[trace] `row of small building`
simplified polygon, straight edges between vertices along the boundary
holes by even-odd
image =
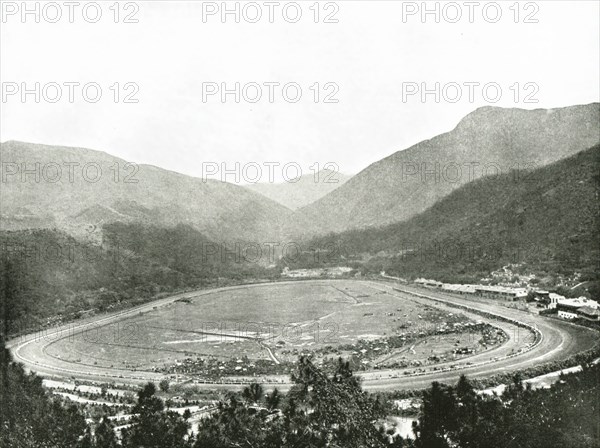
[[[567,319],[583,318],[592,321],[600,321],[600,305],[595,301],[582,297],[570,299],[558,294],[546,291],[515,287],[510,287],[491,285],[455,284],[450,284],[421,278],[414,281],[414,283],[420,286],[439,289],[449,293],[460,294],[466,294],[489,298],[500,299],[510,301],[524,300],[528,295],[529,291],[533,291],[535,295],[534,299],[547,309],[556,309],[559,317]]]
[[[298,269],[290,270],[289,267],[284,267],[284,268],[281,274],[282,277],[297,278],[307,278],[330,277],[340,277],[349,274],[353,270],[351,267],[339,266],[334,267],[315,268],[309,269]]]
[[[434,280],[422,279],[416,279],[414,283],[425,287],[441,289],[441,290],[457,294],[471,294],[483,297],[515,301],[522,298],[523,300],[527,295],[529,291],[525,288],[518,288],[490,285],[462,284],[452,284],[439,282]]]

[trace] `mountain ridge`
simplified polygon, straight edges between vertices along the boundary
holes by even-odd
[[[147,220],[158,220],[158,225],[173,226],[179,223],[190,224],[213,240],[281,241],[286,235],[286,218],[291,212],[280,204],[242,187],[217,180],[205,180],[150,165],[135,165],[105,152],[85,148],[63,147],[8,141],[0,144],[0,161],[4,164],[13,164],[10,169],[18,171],[13,175],[5,174],[0,195],[1,228],[8,230],[28,228],[13,217],[17,209],[31,211],[31,218],[42,219],[45,224],[37,227],[58,228],[78,237],[87,235],[81,228],[73,228],[68,221],[86,209],[95,205],[112,208],[115,203],[128,203],[136,206],[138,215],[144,209],[150,211]],[[21,167],[36,172],[23,177]],[[93,222],[89,225],[99,226],[100,222]]]
[[[295,213],[317,223],[311,230],[316,228],[320,234],[343,231],[354,228],[375,227],[405,220],[426,209],[458,187],[478,177],[474,171],[479,167],[500,167],[505,173],[515,168],[542,166],[575,153],[581,148],[590,147],[600,141],[600,102],[561,108],[528,110],[516,108],[508,109],[488,106],[477,109],[466,116],[450,131],[420,142],[390,155],[368,166],[343,185],[322,198]],[[472,167],[474,175],[469,178],[462,171],[457,182],[451,182],[453,165]],[[438,173],[428,177],[426,171],[437,168]]]

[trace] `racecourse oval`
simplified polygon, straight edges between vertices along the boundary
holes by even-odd
[[[362,280],[304,280],[245,285],[182,293],[120,312],[95,317],[59,327],[43,334],[32,334],[12,340],[8,345],[14,357],[28,369],[46,377],[132,384],[137,384],[169,377],[179,380],[187,376],[164,371],[169,365],[176,369],[185,359],[210,358],[224,364],[226,359],[241,361],[238,373],[220,378],[206,378],[201,375],[189,375],[199,386],[209,389],[239,389],[252,380],[285,390],[290,386],[289,376],[284,374],[245,374],[241,366],[272,363],[274,368],[301,353],[311,350],[336,356],[337,347],[345,347],[342,353],[348,354],[348,347],[370,347],[406,328],[409,333],[425,327],[418,322],[429,318],[436,325],[444,327],[443,320],[460,315],[463,322],[456,325],[484,325],[503,337],[501,342],[463,357],[441,360],[435,364],[420,367],[417,358],[419,354],[448,350],[448,339],[444,334],[436,340],[424,336],[411,346],[387,353],[410,366],[390,368],[368,364],[356,374],[362,377],[364,389],[372,390],[425,389],[432,381],[453,382],[463,373],[475,379],[567,358],[577,352],[592,348],[598,340],[593,330],[504,306],[502,302],[490,299],[451,295],[440,292],[380,281]],[[131,335],[132,328],[143,329],[136,341],[118,339]],[[285,325],[296,330],[296,334],[286,339],[280,331]],[[469,343],[458,333],[449,333],[459,343]],[[236,330],[236,324],[247,324],[243,334]]]

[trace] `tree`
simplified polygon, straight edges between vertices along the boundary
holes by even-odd
[[[332,446],[357,447],[382,447],[387,445],[387,438],[377,425],[377,421],[384,417],[383,408],[378,401],[362,390],[359,379],[353,376],[348,363],[339,359],[335,374],[330,378],[317,368],[306,358],[301,358],[292,379],[295,384],[288,394],[289,403],[283,413],[286,418],[287,434],[293,439],[308,440],[317,446],[328,444]]]
[[[5,343],[8,336],[14,328],[18,308],[22,298],[22,264],[5,257],[0,260],[0,318],[2,322],[0,330],[0,446],[13,448],[64,447],[77,447],[80,441],[84,439],[86,428],[85,419],[74,405],[66,406],[55,399],[50,399],[42,385],[42,379],[33,374],[27,374],[21,365],[13,362]]]
[[[162,379],[159,384],[159,387],[162,392],[166,392],[165,393],[169,391],[170,385],[169,381],[166,379]]]
[[[243,389],[242,396],[248,403],[256,404],[260,402],[263,398],[264,392],[262,385],[256,383],[252,383],[247,387]]]
[[[0,320],[1,324],[0,331],[0,339],[7,340],[10,333],[16,330],[15,325],[20,315],[22,307],[20,303],[22,297],[21,290],[23,282],[21,280],[21,271],[24,269],[21,263],[10,259],[5,253],[0,260]]]
[[[456,430],[457,426],[456,416],[455,412],[457,407],[456,398],[452,387],[441,384],[437,382],[433,382],[431,387],[423,393],[422,415],[414,426],[414,431],[417,436],[415,445],[419,448],[446,448],[450,447],[450,436],[452,432]]]
[[[300,358],[292,378],[295,384],[286,396],[282,397],[277,389],[265,397],[266,408],[257,407],[263,390],[257,385],[251,385],[242,392],[242,401],[234,394],[228,395],[227,399],[219,403],[217,409],[211,416],[200,423],[195,448],[212,448],[231,447],[292,448],[299,447],[314,448],[337,447],[351,448],[403,446],[400,438],[392,439],[378,424],[379,419],[385,416],[383,403],[362,390],[359,379],[353,376],[348,363],[339,360],[335,373],[330,377],[315,366],[306,358]]]
[[[155,396],[156,386],[152,383],[147,383],[138,393],[138,400],[132,411],[135,415],[132,419],[132,426],[123,431],[123,445],[129,448],[184,448],[192,446],[187,434],[189,427],[188,422],[176,412],[164,411],[164,405],[161,399]]]
[[[209,418],[201,421],[198,430],[197,441],[193,448],[216,448],[237,447],[250,448],[254,447],[269,448],[278,448],[284,446],[281,442],[284,438],[281,418],[277,415],[272,416],[267,410],[253,408],[247,400],[242,401],[234,394],[229,394],[226,399],[218,404],[217,409]]]
[[[91,430],[89,426],[87,426],[84,437],[79,441],[79,444],[77,448],[96,448],[96,446],[93,441],[93,437],[91,433]]]
[[[4,431],[10,431],[14,423],[12,415],[12,408],[9,401],[10,388],[8,368],[11,361],[10,354],[5,344],[8,339],[9,330],[12,322],[12,309],[15,293],[15,288],[12,269],[12,265],[9,260],[2,258],[0,261],[0,277],[2,280],[0,286],[0,363],[2,382],[0,385],[0,396],[2,405],[0,407],[0,422]],[[7,426],[5,430],[4,425]]]
[[[117,448],[118,446],[113,424],[108,418],[103,418],[99,425],[97,427],[95,433],[95,448]]]
[[[535,447],[554,448],[590,448],[600,446],[600,428],[597,423],[600,410],[600,365],[586,365],[582,372],[564,376],[548,390],[544,389],[533,390],[530,386],[524,386],[520,375],[514,375],[513,380],[501,396],[478,396],[467,378],[462,376],[454,388],[435,383],[423,394],[423,405],[419,421],[415,426],[416,447],[507,448]]]
[[[274,388],[274,389],[271,393],[266,396],[265,401],[268,410],[272,411],[278,408],[282,400],[282,398],[281,394],[277,388]]]
[[[456,402],[456,419],[457,421],[454,433],[452,435],[453,440],[458,441],[459,446],[470,447],[474,436],[478,429],[479,419],[479,402],[477,394],[465,374],[461,375],[455,388]]]

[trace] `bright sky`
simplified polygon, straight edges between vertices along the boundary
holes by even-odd
[[[598,1],[484,2],[427,2],[428,9],[439,8],[439,23],[433,13],[421,18],[422,2],[362,1],[298,2],[303,16],[293,24],[297,8],[293,2],[226,3],[229,9],[240,8],[240,23],[235,23],[235,15],[220,16],[221,2],[121,2],[116,9],[112,2],[99,2],[102,15],[95,24],[96,7],[82,0],[73,10],[73,23],[69,22],[69,5],[28,2],[29,9],[39,8],[40,24],[33,13],[22,17],[21,2],[2,2],[0,77],[2,88],[0,141],[15,140],[99,149],[133,162],[146,163],[200,177],[203,162],[233,163],[296,162],[307,175],[310,165],[334,162],[345,173],[355,173],[385,156],[453,128],[463,116],[482,105],[528,108],[558,107],[599,101],[600,14]],[[98,82],[103,96],[95,103],[84,100],[81,85]],[[202,96],[223,83],[231,90],[240,82],[240,103],[235,102],[235,94]],[[441,83],[438,103],[433,93],[422,99],[419,93],[403,98],[403,93],[423,86],[433,90],[436,82]],[[300,100],[294,104],[295,84],[288,85],[286,101],[281,86],[295,82],[303,90]],[[35,90],[35,82],[40,83],[40,102],[31,94],[21,97],[22,87]],[[125,103],[123,98],[135,88],[137,84],[136,103]],[[261,86],[262,98],[252,104],[257,91],[254,82]],[[81,84],[73,87],[73,103],[69,102],[69,82]],[[462,88],[462,98],[454,103],[457,84]],[[53,103],[57,90],[55,82],[61,87],[62,97]],[[469,87],[463,83],[473,83],[473,102],[469,101]],[[89,101],[95,97],[93,85],[87,91]],[[257,23],[250,23],[260,9],[262,16]],[[139,23],[123,23],[128,14]],[[273,85],[273,102],[269,102],[269,84]],[[330,93],[337,103],[323,102]],[[496,85],[503,89],[495,103]],[[323,23],[328,15],[338,23]],[[484,93],[482,85],[495,82]],[[315,10],[319,10],[318,23],[314,23]],[[538,103],[524,102],[527,95]],[[503,14],[494,24],[498,9]],[[115,91],[120,93],[117,104],[114,100]],[[269,24],[270,7],[274,22]],[[114,23],[117,8],[119,23]]]

